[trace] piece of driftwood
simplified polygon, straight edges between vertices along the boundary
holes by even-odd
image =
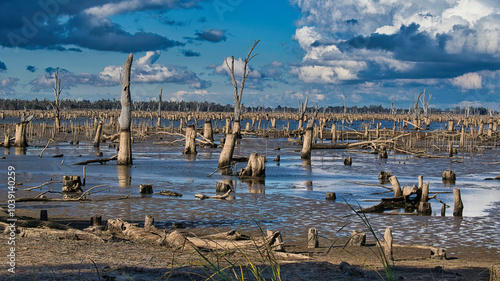
[[[232,188],[225,193],[226,194],[221,195],[209,196],[202,194],[195,194],[195,198],[202,200],[207,199],[212,199],[223,200],[230,196],[231,191],[232,193]]]
[[[30,191],[34,189],[40,188],[46,185],[48,185],[54,183],[62,183],[62,181],[50,181],[46,182],[40,185],[34,187],[30,187],[22,190],[26,191]]]
[[[127,222],[119,218],[108,220],[107,227],[108,231],[113,234],[120,234],[124,236],[124,238],[134,241],[139,242],[154,244],[164,246],[165,244],[165,239],[159,234],[152,231],[141,228],[134,224]]]
[[[158,192],[158,194],[166,196],[178,197],[182,197],[182,194],[177,192],[165,190]]]
[[[114,155],[114,156],[107,158],[94,159],[81,162],[79,162],[72,165],[85,165],[93,163],[97,163],[104,164],[109,161],[116,160],[117,160],[118,156],[119,155]]]

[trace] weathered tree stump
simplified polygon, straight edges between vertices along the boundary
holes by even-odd
[[[140,184],[140,191],[139,189],[140,194],[152,194],[153,192],[153,186],[150,184]]]
[[[249,158],[247,167],[241,170],[239,174],[240,178],[243,177],[261,177],[259,178],[265,177],[265,156],[263,155],[258,155],[258,153],[252,153]]]
[[[144,229],[147,230],[151,230],[155,229],[154,222],[154,217],[149,215],[147,215],[145,216]]]
[[[66,176],[63,176],[63,183],[62,192],[82,192],[82,187],[81,189],[82,184],[80,176],[74,175],[70,175]]]
[[[443,172],[442,177],[443,182],[450,183],[455,183],[456,179],[456,175],[450,170],[448,170]]]
[[[100,226],[102,226],[102,215],[100,214],[95,214],[91,217],[90,221],[90,225],[95,227]]]
[[[387,148],[384,146],[383,145],[379,151],[378,155],[380,156],[378,157],[384,159],[389,157],[388,156]]]
[[[266,240],[272,250],[280,252],[282,252],[285,250],[283,240],[280,231],[275,231],[267,230],[266,233]]]
[[[463,211],[463,207],[464,209],[463,203],[461,199],[461,193],[459,188],[454,188],[453,192],[454,196],[454,207],[453,216],[456,217],[462,217]]]
[[[351,246],[365,246],[366,242],[366,233],[363,232],[359,230],[354,230],[352,233],[348,244]]]
[[[381,171],[380,170],[378,178],[381,183],[384,183],[389,181],[389,178],[393,176],[391,172]]]
[[[28,145],[26,135],[26,128],[27,124],[26,122],[16,123],[15,141],[14,144],[15,147],[27,147]]]
[[[217,181],[216,188],[216,192],[227,192],[231,189],[233,185],[232,180],[229,180],[225,179],[218,182]]]
[[[230,167],[231,162],[233,155],[236,139],[236,135],[232,134],[227,134],[226,137],[223,148],[220,155],[218,164],[218,168],[222,169],[225,168]]]
[[[310,228],[308,231],[308,248],[318,248],[319,246],[318,234],[318,230],[314,228]]]
[[[343,165],[350,166],[352,165],[352,159],[349,155],[349,157],[345,158],[343,162],[345,164]]]
[[[4,141],[3,146],[5,148],[9,148],[10,146],[10,128],[8,127],[4,137]]]
[[[389,179],[393,187],[394,195],[394,197],[400,197],[402,196],[402,192],[399,181],[398,180],[396,176],[391,176]]]
[[[100,121],[97,128],[94,140],[93,146],[95,147],[99,147],[100,143],[100,138],[101,138],[103,122],[101,121]]]
[[[193,125],[188,125],[186,128],[186,141],[185,148],[183,152],[183,154],[188,155],[195,155],[197,154],[196,147],[195,138],[196,140],[196,133],[195,126]]]
[[[213,142],[214,141],[213,134],[212,123],[210,119],[205,119],[204,126],[204,138],[208,140]]]
[[[335,192],[327,192],[326,195],[326,200],[336,200],[336,196]]]
[[[301,152],[301,159],[306,160],[311,160],[312,139],[313,129],[313,127],[308,125],[305,134],[304,133],[303,146]]]
[[[389,227],[385,229],[384,240],[385,244],[384,251],[385,255],[388,260],[393,261],[393,242],[392,231],[390,227]]]

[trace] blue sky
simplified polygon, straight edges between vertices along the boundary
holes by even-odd
[[[237,68],[255,39],[261,40],[255,51],[258,55],[253,59],[242,102],[248,106],[295,106],[309,94],[310,105],[329,106],[343,105],[345,97],[348,106],[381,105],[389,107],[392,99],[397,107],[408,108],[423,89],[432,94],[431,106],[442,108],[463,107],[468,104],[498,109],[500,98],[498,91],[500,71],[500,2],[492,0],[383,0],[282,0],[278,1],[218,0],[79,0],[29,0],[25,1],[3,0],[0,4],[0,98],[53,99],[53,72],[59,66],[63,89],[63,98],[97,100],[119,98],[121,91],[119,80],[120,67],[131,51],[134,55],[131,92],[133,100],[155,100],[163,87],[163,100],[196,100],[232,104],[232,85],[223,60],[234,54]]]

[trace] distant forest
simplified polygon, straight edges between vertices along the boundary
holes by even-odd
[[[162,101],[161,106],[162,111],[175,111],[190,112],[194,111],[207,112],[233,112],[233,106],[229,104],[223,105],[212,102],[184,101]],[[91,109],[96,110],[117,110],[121,108],[120,101],[115,99],[103,99],[95,101],[66,99],[61,101],[61,109],[66,110]],[[344,108],[344,106],[331,106],[318,108],[318,113],[341,113],[345,111],[348,113],[390,113],[394,111],[399,114],[409,113],[409,109],[397,109],[385,108],[381,105],[371,105],[362,107],[354,106]],[[48,100],[44,100],[0,99],[0,110],[51,110],[51,106]],[[278,106],[274,108],[268,107],[245,107],[244,112],[284,112],[293,113],[298,112],[298,108]],[[133,101],[133,110],[148,111],[158,111],[158,101]],[[449,113],[458,114],[465,114],[465,108],[456,107],[452,109],[443,109],[429,108],[430,114],[445,114]],[[469,112],[474,115],[485,115],[489,114],[489,109],[482,107],[477,108],[471,107]],[[308,113],[315,110],[315,106],[308,106]]]

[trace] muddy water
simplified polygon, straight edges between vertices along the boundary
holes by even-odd
[[[236,146],[235,155],[248,156],[252,151],[267,155],[266,178],[265,183],[245,182],[216,173],[208,177],[216,168],[220,149],[198,148],[198,155],[191,157],[183,156],[181,147],[154,145],[149,142],[135,143],[133,147],[134,163],[133,167],[118,167],[112,163],[105,165],[94,164],[86,166],[87,184],[84,189],[101,184],[109,186],[107,190],[91,195],[91,198],[119,197],[131,194],[132,199],[107,201],[71,202],[18,203],[18,208],[47,209],[50,216],[60,216],[88,218],[95,213],[102,213],[105,219],[119,217],[131,221],[142,221],[145,215],[153,215],[158,226],[167,228],[174,222],[181,222],[187,227],[234,229],[245,231],[255,231],[257,221],[263,228],[281,230],[285,240],[306,240],[307,228],[318,228],[321,236],[333,240],[346,237],[355,229],[367,230],[359,218],[355,215],[346,202],[356,208],[377,204],[381,198],[392,197],[392,193],[380,186],[377,178],[380,171],[389,171],[398,176],[401,185],[418,184],[417,175],[424,175],[424,181],[430,181],[430,194],[438,193],[439,199],[453,206],[453,188],[460,187],[464,206],[464,218],[455,220],[452,216],[453,207],[447,210],[445,218],[441,216],[441,204],[432,199],[433,215],[428,217],[388,214],[368,214],[367,218],[377,232],[382,234],[385,227],[392,227],[395,243],[408,244],[417,243],[444,247],[449,254],[460,253],[463,246],[474,246],[479,250],[500,254],[500,219],[500,185],[498,181],[484,181],[499,174],[498,165],[486,165],[500,158],[499,149],[482,149],[477,153],[460,155],[462,162],[453,162],[449,159],[437,159],[417,158],[400,154],[390,154],[388,159],[380,159],[375,155],[343,150],[314,150],[311,163],[300,161],[300,147],[289,143],[283,139],[267,139],[246,137]],[[30,147],[24,153],[13,149],[0,149],[1,169],[5,171],[10,164],[16,168],[18,182],[24,182],[20,189],[38,185],[50,180],[60,180],[63,175],[82,175],[82,167],[71,164],[89,159],[99,158],[95,154],[102,151],[105,158],[116,154],[116,149],[105,147],[97,150],[92,147],[91,142],[81,142],[76,146],[65,143],[50,146],[44,153],[42,158],[38,157],[45,143]],[[236,191],[230,199],[225,201],[207,200],[200,201],[194,198],[196,192],[214,196],[216,182],[222,179],[231,179],[235,181]],[[174,198],[157,195],[139,197],[138,185],[152,183],[155,191],[170,190],[182,193],[182,197]],[[61,184],[53,184],[30,192],[18,190],[17,197],[33,197],[46,190],[60,191]],[[443,170],[452,170],[458,175],[455,185],[446,185],[440,180]],[[337,201],[325,201],[325,192],[336,192]],[[353,166],[343,166],[343,159],[349,155],[353,158]],[[272,161],[276,154],[282,155],[279,163]],[[3,202],[8,194],[2,191],[0,198]],[[47,195],[59,199],[62,195],[55,193]],[[64,154],[63,158],[51,158],[56,154]],[[245,163],[238,163],[237,168],[242,168]]]

